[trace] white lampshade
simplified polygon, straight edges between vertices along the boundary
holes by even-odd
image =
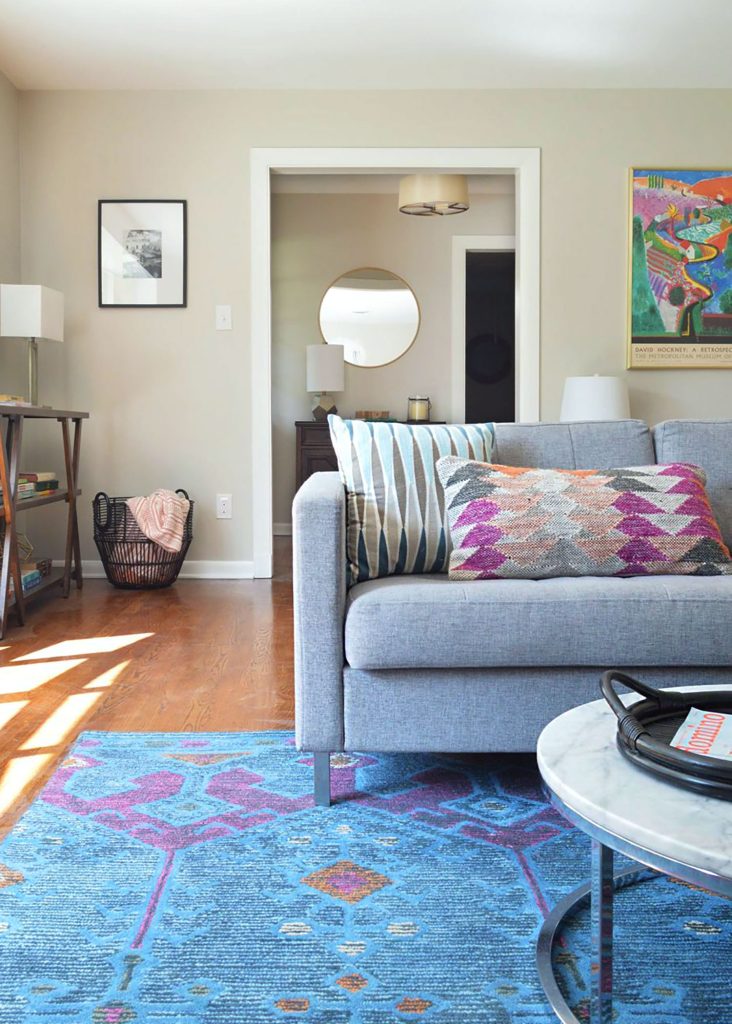
[[[307,347],[307,380],[306,391],[313,393],[327,393],[342,392],[345,386],[344,379],[344,345],[316,344]]]
[[[0,284],[0,337],[32,338],[63,342],[64,338],[64,295],[58,291],[39,285]]]
[[[399,209],[402,213],[421,216],[448,215],[462,213],[469,209],[467,178],[463,175],[455,174],[416,174],[401,178],[399,192]]]
[[[618,377],[594,375],[586,377],[568,377],[565,382],[560,417],[561,422],[584,421],[615,420],[630,418],[629,400],[627,386],[624,380]]]

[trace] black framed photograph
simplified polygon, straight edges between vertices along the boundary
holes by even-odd
[[[99,307],[185,307],[187,303],[187,204],[185,200],[123,200],[103,199],[98,202],[98,299]]]

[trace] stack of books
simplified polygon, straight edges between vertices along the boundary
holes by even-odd
[[[37,570],[21,570],[21,578],[23,594],[33,589],[41,583],[42,577],[41,573]],[[11,578],[10,592],[14,593],[14,583]]]
[[[41,573],[37,570],[29,570],[21,569],[21,574],[22,590],[24,594],[32,590],[40,584],[43,578]],[[12,596],[15,590],[14,581],[11,576],[9,591]]]
[[[38,572],[42,578],[50,574],[52,567],[52,559],[48,558],[35,558],[21,562],[21,572]]]
[[[24,594],[32,590],[40,584],[44,578],[50,574],[52,566],[52,560],[49,558],[36,558],[31,560],[22,562],[20,566],[22,589]],[[9,590],[12,596],[14,592],[14,582],[11,575]]]
[[[21,500],[36,496],[49,494],[54,491],[58,490],[59,486],[58,474],[54,472],[48,471],[47,472],[31,473],[20,473],[18,480],[18,498]]]

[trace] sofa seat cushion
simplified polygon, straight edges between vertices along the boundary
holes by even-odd
[[[616,578],[581,577],[538,580],[491,580],[464,582],[450,580],[444,575],[397,577],[360,583],[349,591],[345,628],[345,657],[351,667],[360,669],[552,666],[732,665],[732,576],[710,577],[675,576]]]

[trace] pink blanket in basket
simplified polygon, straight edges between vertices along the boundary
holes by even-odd
[[[160,489],[145,497],[135,497],[127,499],[127,504],[143,534],[169,552],[179,552],[182,546],[184,530],[190,503],[187,499],[170,490]]]

